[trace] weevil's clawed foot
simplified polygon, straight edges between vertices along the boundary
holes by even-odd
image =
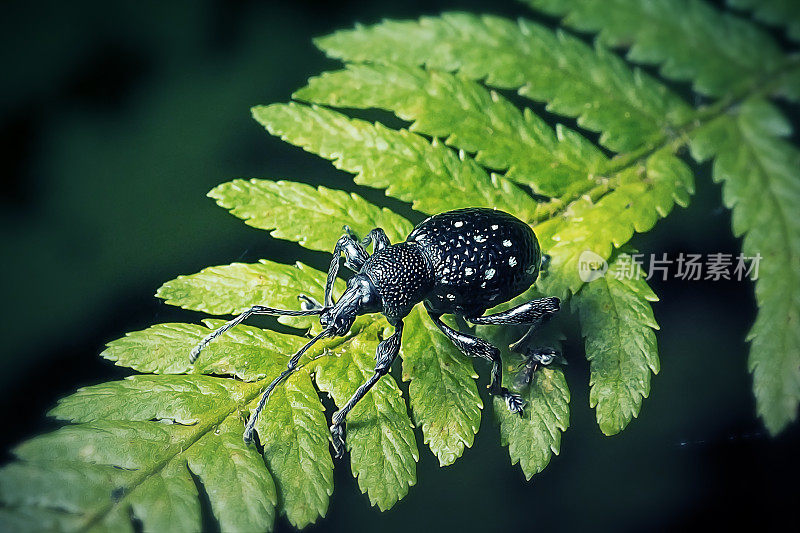
[[[330,430],[332,438],[332,444],[334,451],[334,457],[337,459],[341,459],[344,454],[345,445],[344,436],[344,432],[341,424],[334,423],[334,424],[330,426]]]
[[[524,363],[521,365],[522,369],[517,375],[516,386],[520,387],[524,387],[528,385],[533,381],[536,371],[543,366],[549,366],[555,363],[566,364],[566,360],[562,357],[558,351],[551,348],[538,348],[536,349],[531,349],[526,352]]]
[[[542,348],[532,349],[527,352],[526,356],[527,360],[527,364],[535,364],[539,366],[548,366],[554,363],[566,364],[566,361],[557,350],[548,347]]]
[[[199,344],[195,346],[194,346],[190,352],[189,355],[189,363],[194,364],[198,358],[201,351],[203,347],[203,345]]]
[[[359,239],[356,233],[347,225],[343,225],[342,228],[343,232],[354,240],[359,242]]]
[[[247,426],[243,434],[243,439],[245,443],[245,444],[250,445],[254,442],[253,431],[252,427]]]
[[[519,394],[512,393],[506,389],[502,389],[501,396],[505,402],[510,412],[523,416],[523,411],[525,406],[525,402]]]

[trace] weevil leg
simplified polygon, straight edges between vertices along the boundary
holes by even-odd
[[[374,253],[387,247],[391,244],[383,229],[379,228],[376,228],[371,230],[367,236],[362,240],[362,245],[366,248],[372,241],[373,245],[373,253]]]
[[[509,346],[510,350],[519,352],[530,339],[535,331],[544,323],[555,315],[560,310],[560,300],[555,297],[547,297],[526,302],[503,312],[484,316],[465,319],[476,325],[509,325],[530,324],[529,328],[521,338]]]
[[[511,392],[502,385],[502,363],[499,349],[490,343],[478,337],[454,330],[441,321],[441,313],[435,313],[426,306],[427,312],[435,324],[451,341],[461,352],[468,356],[484,359],[492,363],[490,384],[489,388],[491,394],[501,396],[510,411],[521,415],[525,404],[520,395]]]
[[[524,351],[525,362],[521,365],[525,367],[525,371],[519,373],[517,384],[519,386],[526,386],[531,383],[536,372],[540,367],[549,366],[554,363],[567,364],[567,362],[563,357],[559,351],[549,347],[539,347],[537,348],[529,348]]]
[[[344,226],[345,234],[340,237],[335,246],[326,281],[324,301],[325,308],[333,306],[332,291],[333,287],[339,268],[341,255],[344,254],[345,258],[345,266],[357,273],[361,268],[369,256],[367,252],[349,227]]]
[[[255,305],[245,311],[232,320],[228,322],[202,339],[191,351],[189,357],[191,364],[196,361],[201,351],[212,341],[233,327],[239,324],[252,315],[292,316],[303,316],[318,315],[322,313],[322,308],[296,310],[282,310],[260,305]]]
[[[502,312],[478,317],[466,317],[466,320],[477,325],[491,325],[526,324],[539,325],[557,313],[560,308],[560,300],[555,297],[548,297],[529,301]]]
[[[246,443],[252,442],[255,425],[273,389],[296,370],[299,361],[302,356],[314,343],[323,338],[330,335],[330,330],[324,330],[310,340],[296,353],[292,357],[289,361],[286,369],[267,386],[256,408],[251,415],[246,425],[243,437]]]
[[[344,453],[344,430],[343,426],[347,415],[353,408],[369,391],[378,381],[381,377],[388,373],[400,350],[403,327],[403,321],[398,321],[395,325],[394,334],[380,342],[376,351],[376,364],[373,375],[369,377],[367,381],[359,387],[353,395],[343,407],[333,415],[330,429],[332,437],[332,443],[334,450],[334,454],[337,459],[342,457]]]

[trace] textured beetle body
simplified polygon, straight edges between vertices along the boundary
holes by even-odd
[[[381,298],[383,306],[383,313],[391,322],[400,319],[406,316],[417,303],[422,302],[435,286],[435,279],[430,261],[422,249],[414,243],[405,242],[390,246],[374,253],[365,263],[361,272],[369,277]]]
[[[520,295],[532,285],[538,276],[541,254],[536,236],[527,224],[504,212],[482,208],[466,208],[432,216],[421,223],[411,232],[406,241],[382,249],[367,259],[360,272],[369,277],[382,299],[384,313],[391,322],[409,314],[414,305],[424,300],[430,309],[441,314],[455,314],[467,317],[481,316],[486,309]]]
[[[433,290],[426,298],[429,307],[439,313],[450,313],[468,317],[480,316],[489,308],[520,295],[534,283],[538,275],[541,256],[539,244],[534,233],[527,224],[504,212],[481,208],[466,208],[437,215],[429,218],[417,226],[408,237],[407,242],[417,243],[429,259],[434,273],[435,283]]]
[[[534,283],[538,275],[542,257],[536,236],[527,224],[504,212],[482,208],[465,208],[429,217],[411,232],[405,242],[392,245],[381,228],[374,228],[362,243],[347,226],[335,246],[325,286],[324,304],[304,295],[297,296],[303,302],[301,310],[282,310],[260,305],[253,306],[203,339],[190,353],[190,361],[194,362],[202,349],[211,341],[253,314],[296,316],[319,315],[323,330],[291,357],[285,370],[269,384],[247,423],[244,434],[245,441],[251,441],[257,419],[274,387],[296,370],[302,356],[318,339],[347,335],[358,315],[382,312],[394,328],[393,334],[381,340],[376,349],[374,373],[332,417],[332,442],[337,458],[344,453],[344,419],[359,400],[387,373],[400,350],[405,318],[417,303],[424,302],[429,317],[440,331],[465,355],[483,359],[491,363],[490,392],[501,397],[512,412],[522,414],[525,403],[521,396],[503,387],[500,349],[473,334],[454,329],[441,320],[442,314],[454,314],[476,325],[530,325],[529,333],[509,348],[521,347],[532,330],[559,311],[559,298],[542,298],[534,299],[498,313],[484,315],[486,310],[522,294]],[[334,302],[333,289],[343,254],[345,266],[356,272],[348,281],[346,291]],[[531,362],[529,373],[553,360],[553,350],[524,352]],[[372,256],[365,249],[371,241],[373,245]]]

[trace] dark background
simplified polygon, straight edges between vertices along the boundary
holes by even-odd
[[[151,295],[163,281],[212,265],[267,257],[287,263],[299,259],[324,269],[327,257],[281,242],[241,223],[204,197],[209,188],[235,177],[283,178],[349,189],[409,214],[409,209],[375,191],[358,187],[328,163],[268,136],[248,115],[251,105],[286,100],[309,76],[337,66],[314,48],[310,38],[359,22],[370,23],[385,18],[407,18],[454,9],[534,17],[519,4],[441,1],[385,2],[190,2],[184,3],[4,2],[0,19],[2,82],[0,86],[2,286],[0,392],[2,463],[10,459],[9,449],[17,442],[54,426],[43,415],[59,398],[82,386],[128,375],[97,356],[106,342],[159,321],[197,321],[202,315],[165,306]],[[637,419],[618,437],[602,437],[588,403],[588,371],[579,341],[566,346],[572,415],[559,457],[529,483],[509,461],[489,409],[475,443],[454,466],[442,469],[422,443],[417,486],[387,514],[370,508],[343,462],[336,467],[336,488],[327,517],[310,529],[407,531],[437,529],[470,531],[671,529],[675,527],[745,525],[794,528],[800,476],[800,432],[797,423],[776,439],[768,438],[756,418],[744,338],[755,316],[752,284],[745,282],[693,282],[673,280],[652,283],[662,301],[655,305],[662,368]],[[730,235],[730,214],[720,207],[720,191],[706,165],[696,169],[697,192],[690,209],[677,209],[650,234],[635,237],[633,245],[647,253],[737,253],[740,243]],[[785,107],[796,125],[798,109]],[[687,86],[672,84],[685,95]],[[290,528],[282,518],[278,529]]]

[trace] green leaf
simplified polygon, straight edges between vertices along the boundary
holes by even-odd
[[[328,448],[328,426],[321,403],[308,374],[302,371],[293,375],[282,385],[275,389],[256,426],[264,451],[264,456],[282,495],[282,505],[290,522],[298,529],[316,521],[318,516],[326,516],[329,498],[333,491],[333,464]]]
[[[417,306],[405,320],[404,339],[402,348],[403,370],[403,381],[410,381],[409,388],[410,403],[416,425],[422,429],[424,441],[438,459],[441,466],[452,465],[462,454],[465,447],[471,447],[479,427],[483,404],[478,393],[475,381],[477,377],[471,361],[465,356],[446,338],[423,312],[421,306]]]
[[[245,390],[238,381],[201,376],[174,376],[136,375],[121,381],[108,382],[80,389],[74,394],[59,401],[58,405],[50,412],[51,416],[72,422],[90,422],[100,420],[146,421],[155,419],[187,426],[199,423],[221,397],[228,402],[245,400]]]
[[[599,32],[599,41],[607,45],[630,47],[627,57],[636,62],[661,65],[660,74],[669,79],[693,81],[695,91],[712,96],[724,96],[744,83],[764,78],[779,67],[784,57],[780,49],[770,36],[755,25],[731,14],[720,12],[703,0],[522,0],[534,7],[554,15],[566,15],[563,24],[582,31]]]
[[[55,504],[62,498],[51,493],[63,491],[67,487],[43,487],[44,491],[29,501],[23,510],[40,507],[64,517],[58,521],[73,527],[109,529],[130,509],[148,530],[164,528],[171,519],[170,530],[181,531],[192,531],[200,528],[199,502],[195,486],[184,463],[179,460],[156,464],[151,455],[158,449],[160,458],[174,456],[173,442],[189,440],[189,430],[184,426],[169,426],[155,422],[133,422],[106,421],[70,426],[27,442],[15,450],[15,455],[26,464],[38,466],[43,471],[61,472],[64,467],[80,466],[72,480],[76,484],[74,491],[85,495],[102,491],[106,494],[98,500],[81,499],[75,507],[76,512],[59,509]],[[99,481],[112,481],[103,488],[92,487],[91,483]],[[83,475],[83,471],[96,473],[100,469],[96,465],[101,465],[104,476]],[[4,480],[14,472],[7,467],[0,475]],[[52,478],[63,482],[67,480],[57,474]],[[94,465],[89,468],[80,468],[83,463]]]
[[[573,297],[572,304],[580,317],[582,334],[586,340],[586,354],[590,364],[590,406],[596,408],[597,421],[603,434],[614,435],[623,430],[632,419],[638,416],[643,398],[649,395],[651,373],[659,373],[659,362],[654,329],[658,329],[649,303],[658,299],[642,277],[626,268],[632,264],[633,258],[625,253],[618,253],[609,265],[608,272],[602,277],[588,283]]]
[[[202,352],[202,356],[192,365],[189,361],[189,353],[212,329],[192,324],[171,323],[155,325],[142,331],[128,333],[125,337],[111,342],[101,356],[114,362],[118,365],[132,368],[138,371],[166,374],[196,373],[234,376],[245,381],[253,381],[277,372],[273,354],[292,354],[303,345],[304,339],[244,325],[238,325],[213,342]],[[221,326],[224,321],[207,321],[214,328]]]
[[[575,132],[559,125],[555,132],[541,119],[527,109],[521,112],[505,98],[462,76],[440,71],[428,71],[409,66],[370,64],[350,64],[345,70],[326,73],[309,81],[309,85],[293,94],[295,98],[337,107],[354,108],[381,108],[391,110],[404,120],[413,121],[409,130],[445,139],[446,144],[476,155],[475,160],[482,165],[498,170],[507,170],[506,178],[523,185],[530,185],[536,193],[558,197],[576,186],[591,184],[591,176],[601,174],[607,158],[590,142]]]
[[[422,137],[404,130],[398,131],[343,115],[323,108],[290,103],[254,107],[253,117],[273,135],[279,135],[282,139],[333,161],[336,167],[356,174],[355,180],[357,184],[386,189],[386,194],[412,203],[413,208],[432,214],[454,208],[476,206],[492,207],[530,217],[536,208],[536,203],[518,187],[503,178],[496,176],[490,178],[484,170],[463,153],[457,154],[437,141],[431,143]]]
[[[346,445],[350,454],[352,471],[362,492],[366,492],[372,505],[377,505],[380,510],[387,510],[407,494],[409,487],[416,483],[416,464],[418,453],[411,423],[401,392],[391,375],[384,375],[346,417]],[[329,393],[340,408],[348,401],[360,384],[364,383],[374,373],[375,361],[374,356],[378,341],[374,326],[338,347],[337,356],[320,358],[314,368],[316,383],[321,390]]]
[[[651,229],[659,218],[667,216],[675,204],[686,206],[694,189],[693,176],[686,164],[666,150],[662,150],[652,155],[642,164],[619,173],[609,187],[615,187],[595,202],[588,196],[575,202],[560,216],[537,227],[536,232],[544,250],[552,256],[548,276],[541,278],[538,283],[542,293],[556,295],[564,299],[579,290],[583,283],[579,273],[579,260],[582,253],[589,250],[604,259],[610,258],[614,249],[622,246],[637,232],[645,232]]]
[[[560,449],[561,433],[567,429],[569,422],[569,402],[570,396],[566,381],[560,368],[552,367],[544,367],[537,370],[531,383],[522,393],[526,406],[522,416],[510,412],[501,398],[494,397],[494,411],[500,422],[501,445],[508,446],[512,464],[519,463],[525,476],[528,480],[535,474],[540,472],[548,465],[553,454],[558,454]]]
[[[787,36],[796,41],[800,41],[800,4],[794,0],[726,0],[730,6],[740,9],[752,11],[755,18],[765,23],[773,25],[786,27]]]
[[[714,181],[723,182],[723,203],[733,211],[733,229],[735,236],[745,235],[741,251],[748,257],[761,256],[756,285],[756,298],[759,310],[755,323],[748,336],[751,343],[749,366],[753,376],[758,413],[771,433],[777,434],[796,418],[800,394],[800,218],[800,181],[797,176],[800,165],[800,151],[780,138],[790,133],[790,126],[777,109],[765,101],[757,99],[745,102],[737,112],[723,116],[697,132],[691,143],[693,155],[700,161],[715,155],[713,171]]]
[[[219,204],[250,225],[262,229],[270,230],[273,237],[294,241],[309,249],[331,252],[342,233],[342,226],[349,225],[357,234],[364,236],[371,230],[377,227],[384,229],[391,242],[403,242],[413,227],[407,220],[387,209],[375,207],[356,194],[293,182],[252,179],[247,181],[235,180],[218,186],[208,194]]]
[[[60,402],[50,415],[73,422],[89,422],[107,420],[146,422],[153,419],[185,426],[207,423],[210,415],[223,406],[234,412],[215,427],[207,429],[199,438],[187,435],[187,449],[162,472],[155,470],[135,493],[154,500],[152,504],[141,503],[142,511],[169,529],[173,514],[180,513],[171,508],[159,508],[164,495],[174,493],[188,502],[195,490],[194,484],[186,473],[186,466],[201,480],[208,495],[215,515],[226,530],[250,530],[274,523],[276,492],[272,479],[255,449],[245,445],[242,439],[243,425],[235,408],[239,403],[249,401],[258,390],[233,380],[198,376],[134,376],[128,379],[85,388]],[[158,450],[149,450],[157,459],[159,455]],[[197,505],[195,494],[191,506]]]
[[[252,448],[243,442],[241,422],[228,417],[213,433],[213,437],[200,439],[195,445],[196,449],[187,457],[190,470],[200,478],[209,497],[213,512],[223,531],[245,531],[256,530],[274,522],[277,499],[276,489],[271,476],[264,468],[264,464]],[[307,484],[312,490],[321,487],[322,481],[315,479],[309,479]],[[284,507],[290,520],[294,524],[287,502],[288,493],[282,489],[284,496]],[[287,474],[282,469],[271,469],[278,481]],[[294,446],[294,441],[286,440],[284,442]]]
[[[617,151],[634,149],[659,132],[685,122],[690,109],[672,92],[642,72],[628,68],[626,64],[603,47],[592,48],[576,38],[524,20],[516,22],[492,16],[477,16],[461,13],[449,13],[435,18],[425,17],[417,21],[386,21],[376,25],[338,32],[315,41],[329,56],[351,62],[397,63],[460,72],[471,79],[484,80],[490,86],[506,89],[518,89],[522,95],[547,103],[548,110],[577,118],[582,127],[602,132],[600,141],[604,146]]]
[[[326,275],[299,262],[294,265],[286,265],[264,260],[254,264],[235,263],[223,266],[209,267],[194,275],[183,275],[162,285],[155,296],[164,299],[166,303],[184,308],[218,315],[227,314],[238,314],[254,305],[264,305],[287,309],[299,309],[298,294],[305,294],[321,299],[324,293]],[[311,327],[317,325],[316,317],[284,317],[278,318],[279,322],[299,327]],[[344,288],[344,284],[338,280],[336,287],[341,292]]]

